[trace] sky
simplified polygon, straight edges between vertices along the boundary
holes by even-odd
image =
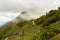
[[[40,16],[45,14],[45,12],[47,12],[52,9],[55,9],[60,6],[60,0],[0,0],[0,25],[1,25],[7,22],[12,20],[18,16],[21,12],[21,11],[25,11],[30,15],[29,18],[35,18],[40,17]]]

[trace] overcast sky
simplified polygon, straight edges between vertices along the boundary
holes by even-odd
[[[27,11],[27,12],[30,16],[31,17],[35,18],[39,17],[39,16],[44,14],[46,12],[51,9],[54,9],[58,7],[59,5],[60,7],[60,0],[0,0],[0,24],[2,24],[13,19],[18,16],[21,11]]]

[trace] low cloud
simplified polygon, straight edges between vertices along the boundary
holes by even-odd
[[[30,18],[36,18],[46,13],[45,12],[47,12],[49,10],[57,8],[58,6],[60,6],[60,0],[0,0],[0,23],[3,23],[9,21],[9,20],[13,19],[19,15],[19,13],[21,13],[21,11],[26,11],[30,15]],[[8,20],[6,21],[6,20]],[[38,13],[38,14],[37,14]],[[3,20],[3,21],[2,20]],[[2,22],[1,21],[2,21]]]
[[[32,7],[45,8],[51,6],[51,5],[53,2],[53,0],[0,0],[0,11],[1,11],[5,12],[3,11],[7,12],[5,11],[10,12],[20,12],[21,10],[25,10],[31,8]]]
[[[1,25],[11,20],[13,20],[9,18],[4,16],[0,16],[0,25]]]

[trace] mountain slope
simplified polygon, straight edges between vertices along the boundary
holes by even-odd
[[[0,27],[0,40],[4,39],[13,40],[56,40],[54,39],[59,40],[60,38],[58,38],[60,35],[60,8],[59,6],[58,10],[51,10],[47,13],[45,14],[47,15],[44,15],[38,18],[33,20],[31,19],[32,20],[27,20],[20,22],[19,21],[16,23],[9,23],[4,25],[5,26],[6,25],[6,27],[2,27],[2,30]]]

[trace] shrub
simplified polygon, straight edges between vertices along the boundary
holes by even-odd
[[[53,37],[55,34],[53,31],[45,30],[43,30],[40,35],[40,40],[48,40],[48,39]]]
[[[44,14],[43,16],[42,16],[39,18],[35,20],[35,23],[38,24],[36,25],[41,24],[45,21],[46,17]]]

